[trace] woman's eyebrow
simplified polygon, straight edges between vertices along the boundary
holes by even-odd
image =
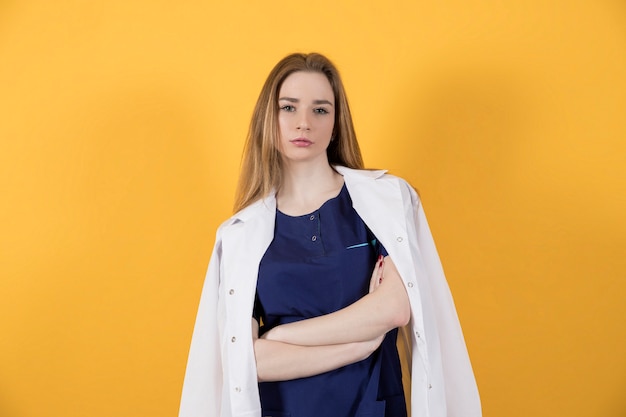
[[[315,100],[314,99],[313,104],[317,105],[322,104],[326,104],[332,106],[333,106],[333,103],[328,100],[322,99],[319,100]],[[299,103],[300,99],[289,97],[283,97],[279,98],[279,101],[286,101],[295,103]]]

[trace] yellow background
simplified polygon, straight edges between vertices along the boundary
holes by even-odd
[[[217,225],[230,214],[243,140],[255,99],[270,68],[291,51],[320,51],[332,58],[343,72],[367,166],[387,168],[411,181],[421,193],[461,317],[487,417],[626,417],[626,76],[626,6],[623,1],[413,1],[221,2],[199,1],[2,1],[0,8],[0,417],[175,416],[197,303]]]

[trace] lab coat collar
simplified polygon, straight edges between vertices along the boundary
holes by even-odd
[[[353,169],[338,165],[334,165],[333,168],[345,178],[343,179],[353,180],[357,181],[363,179],[377,179],[384,175],[388,170],[363,170]]]

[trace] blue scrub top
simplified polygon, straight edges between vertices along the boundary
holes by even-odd
[[[354,210],[345,183],[338,196],[325,202],[318,210],[303,216],[289,216],[277,210],[274,238],[260,262],[254,317],[262,319],[261,334],[278,325],[332,313],[353,303],[368,294],[370,277],[379,254],[386,256],[387,252]],[[259,383],[263,417],[318,417],[322,416],[343,417],[403,417],[407,415],[402,385],[401,368],[396,346],[397,328],[388,333],[378,350],[365,360],[315,376],[286,381]]]

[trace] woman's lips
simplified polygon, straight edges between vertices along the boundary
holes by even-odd
[[[310,140],[309,140],[305,138],[295,138],[294,140],[293,138],[290,142],[299,147],[307,147],[313,144],[312,143]]]

